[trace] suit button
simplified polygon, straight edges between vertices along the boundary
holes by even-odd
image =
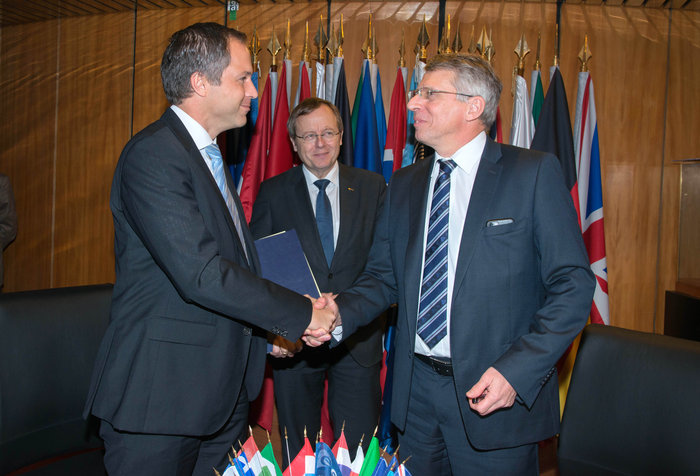
[[[251,328],[245,327],[243,330],[243,334],[247,336],[250,335],[251,335],[252,331]]]
[[[328,279],[332,279],[333,277],[333,273],[329,273],[328,278]]]

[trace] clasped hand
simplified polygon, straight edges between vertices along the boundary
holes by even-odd
[[[311,322],[305,331],[302,339],[308,346],[317,347],[330,340],[332,332],[341,322],[338,308],[334,300],[335,296],[330,293],[323,293],[320,298],[314,299],[307,295],[313,304],[313,310]]]

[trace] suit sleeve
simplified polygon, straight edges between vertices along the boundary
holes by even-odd
[[[397,285],[392,264],[390,240],[389,241],[391,225],[390,221],[391,186],[383,191],[379,199],[381,203],[371,247],[365,269],[349,289],[340,293],[336,300],[339,308],[343,326],[343,340],[353,334],[358,328],[368,324],[397,300]]]
[[[584,326],[590,311],[595,284],[570,194],[566,189],[557,159],[549,154],[540,164],[534,189],[533,220],[534,243],[539,256],[539,274],[546,293],[544,303],[534,316],[529,327],[529,332],[516,339],[508,350],[493,365],[511,384],[528,408],[533,404],[540,390],[552,375],[557,361]]]
[[[157,147],[152,142],[138,142],[125,154],[119,192],[126,219],[157,264],[167,276],[184,300],[287,337],[293,340],[302,335],[311,319],[312,304],[302,296],[260,278],[233,260],[221,255],[222,241],[234,238],[217,215],[218,211],[207,199],[202,189],[211,185],[197,179],[182,156],[183,152],[173,141],[160,142]]]

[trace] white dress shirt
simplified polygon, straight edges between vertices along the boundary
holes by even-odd
[[[464,224],[478,167],[486,142],[486,133],[482,131],[479,135],[463,146],[451,157],[443,157],[436,153],[436,159],[431,172],[425,219],[424,224],[423,252],[421,270],[423,269],[425,257],[425,242],[427,238],[429,223],[430,207],[432,200],[434,184],[439,174],[439,160],[451,158],[457,165],[450,175],[449,229],[448,234],[448,264],[447,299],[449,304],[447,308],[447,334],[440,342],[430,349],[417,334],[414,351],[420,354],[444,358],[450,358],[450,328],[452,295],[455,273]],[[420,302],[420,292],[418,298],[418,307]]]

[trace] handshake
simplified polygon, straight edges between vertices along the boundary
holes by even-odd
[[[307,295],[313,304],[313,311],[311,320],[301,339],[307,345],[313,347],[319,346],[331,339],[331,334],[336,327],[341,324],[341,320],[338,308],[334,300],[334,295],[330,293],[324,293],[317,300]],[[300,341],[292,342],[278,336],[273,342],[272,349],[270,353],[273,357],[292,357],[295,353],[300,351],[303,345]]]

